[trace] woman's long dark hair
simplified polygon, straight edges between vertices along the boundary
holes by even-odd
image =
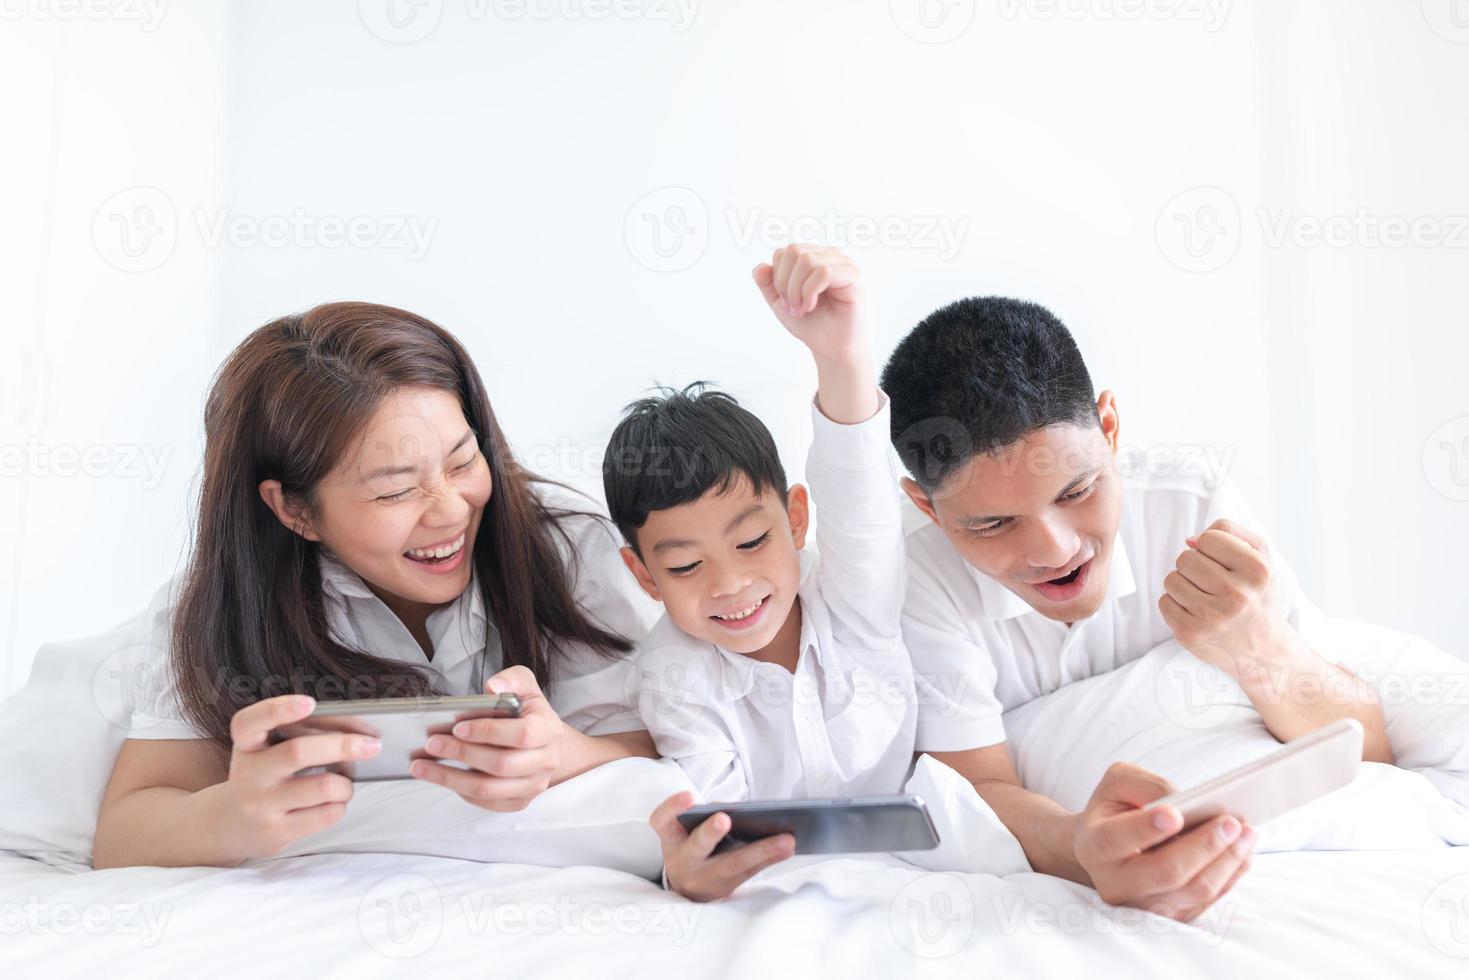
[[[205,410],[205,460],[194,548],[173,617],[171,667],[186,718],[221,748],[230,748],[230,719],[238,709],[265,697],[300,692],[322,700],[435,694],[431,673],[419,666],[344,647],[329,637],[318,560],[320,546],[284,527],[257,492],[261,480],[279,479],[285,498],[312,513],[317,485],[336,467],[385,397],[402,387],[432,387],[455,394],[478,438],[492,476],[492,488],[471,557],[489,618],[498,632],[505,666],[526,665],[544,687],[552,678],[555,652],[565,640],[605,653],[628,652],[630,642],[589,619],[573,600],[573,569],[563,562],[554,535],[570,542],[560,521],[576,512],[550,507],[532,489],[541,480],[517,464],[492,411],[482,380],[463,347],[446,331],[422,317],[391,307],[355,302],[329,303],[254,330],[227,358],[214,380]]]

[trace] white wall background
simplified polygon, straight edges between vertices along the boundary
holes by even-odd
[[[1463,93],[1469,90],[1469,8],[1457,0],[817,0],[338,0],[328,3],[101,0],[85,11],[62,0],[4,0],[0,32],[5,152],[0,154],[4,355],[0,365],[0,694],[21,684],[40,642],[102,629],[134,612],[181,563],[201,450],[201,409],[210,374],[235,342],[271,317],[330,299],[363,298],[410,307],[456,331],[476,356],[508,433],[533,466],[593,489],[616,410],[651,383],[717,379],[770,422],[793,473],[802,467],[811,369],[765,311],[747,275],[795,222],[856,252],[871,280],[880,355],[932,307],[967,293],[1000,292],[1048,303],[1076,332],[1099,384],[1119,392],[1127,444],[1186,465],[1206,450],[1225,460],[1324,609],[1415,631],[1467,656],[1461,553],[1469,543],[1469,334],[1464,329],[1469,240]]]

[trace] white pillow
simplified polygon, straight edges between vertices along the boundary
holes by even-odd
[[[1194,657],[1174,640],[1119,669],[1074,683],[1005,714],[1006,735],[1023,784],[1074,811],[1082,810],[1108,767],[1118,761],[1132,762],[1166,778],[1179,788],[1189,787],[1280,748],[1245,694],[1231,677]],[[1265,825],[1258,850],[1386,848],[1442,846],[1446,842],[1469,843],[1469,813],[1432,789],[1425,774],[1365,762],[1357,783]],[[1448,786],[1462,785],[1466,732],[1450,704],[1384,704],[1389,733],[1401,762],[1411,768],[1438,766],[1432,771]],[[1392,658],[1398,669],[1429,672],[1463,663],[1411,654]],[[1349,651],[1359,666],[1370,660],[1370,646],[1385,639],[1375,633]],[[1405,734],[1400,752],[1396,734],[1426,724],[1440,737],[1434,743]]]
[[[44,646],[37,652],[27,684],[0,705],[0,790],[7,802],[0,814],[0,849],[19,851],[55,862],[90,863],[98,809],[118,753],[127,734],[132,711],[129,696],[137,652],[134,643],[143,618],[141,614],[103,634]]]
[[[1121,667],[1068,685],[1004,714],[1006,735],[1023,784],[1074,811],[1082,810],[1110,764],[1119,761],[1134,762],[1186,788],[1210,774],[1226,771],[1280,747],[1238,685],[1224,673],[1198,660],[1174,640]]]
[[[26,685],[0,705],[0,791],[7,803],[0,811],[0,849],[19,852],[56,864],[90,864],[98,810],[114,764],[129,729],[136,699],[152,688],[139,674],[161,662],[150,641],[158,624],[145,612],[100,635],[45,646],[38,652]],[[340,851],[388,851],[556,866],[597,865],[657,878],[662,861],[657,840],[646,819],[666,796],[692,787],[675,764],[632,758],[603,766],[549,790],[523,812],[500,814],[474,807],[442,787],[411,781],[359,784],[343,821],[326,832],[298,842],[286,855]]]
[[[1001,876],[1031,871],[1030,865],[1021,845],[969,782],[952,769],[924,753],[916,761],[913,773],[903,788],[904,793],[917,796],[926,803],[940,841],[938,848],[926,851],[898,852],[897,856],[910,864],[933,871],[980,873]]]
[[[1448,797],[1469,812],[1469,663],[1438,649],[1420,637],[1379,626],[1332,618],[1322,625],[1322,633],[1312,639],[1337,662],[1373,685],[1383,706],[1389,740],[1398,766],[1418,771]]]

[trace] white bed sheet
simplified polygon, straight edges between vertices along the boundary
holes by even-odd
[[[508,976],[519,977],[604,976],[988,976],[1469,977],[1469,846],[1416,851],[1285,852],[1259,855],[1250,873],[1207,916],[1190,926],[1102,904],[1090,889],[1032,872],[1003,876],[925,872],[884,860],[836,859],[754,883],[726,902],[697,906],[631,874],[595,868],[552,869],[403,854],[314,855],[279,859],[240,869],[66,869],[0,853],[0,977],[202,976],[217,980],[234,977]]]

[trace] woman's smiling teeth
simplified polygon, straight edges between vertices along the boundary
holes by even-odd
[[[462,549],[465,543],[466,535],[461,533],[458,537],[449,542],[428,548],[414,549],[404,552],[407,557],[420,561],[442,559],[455,555]]]

